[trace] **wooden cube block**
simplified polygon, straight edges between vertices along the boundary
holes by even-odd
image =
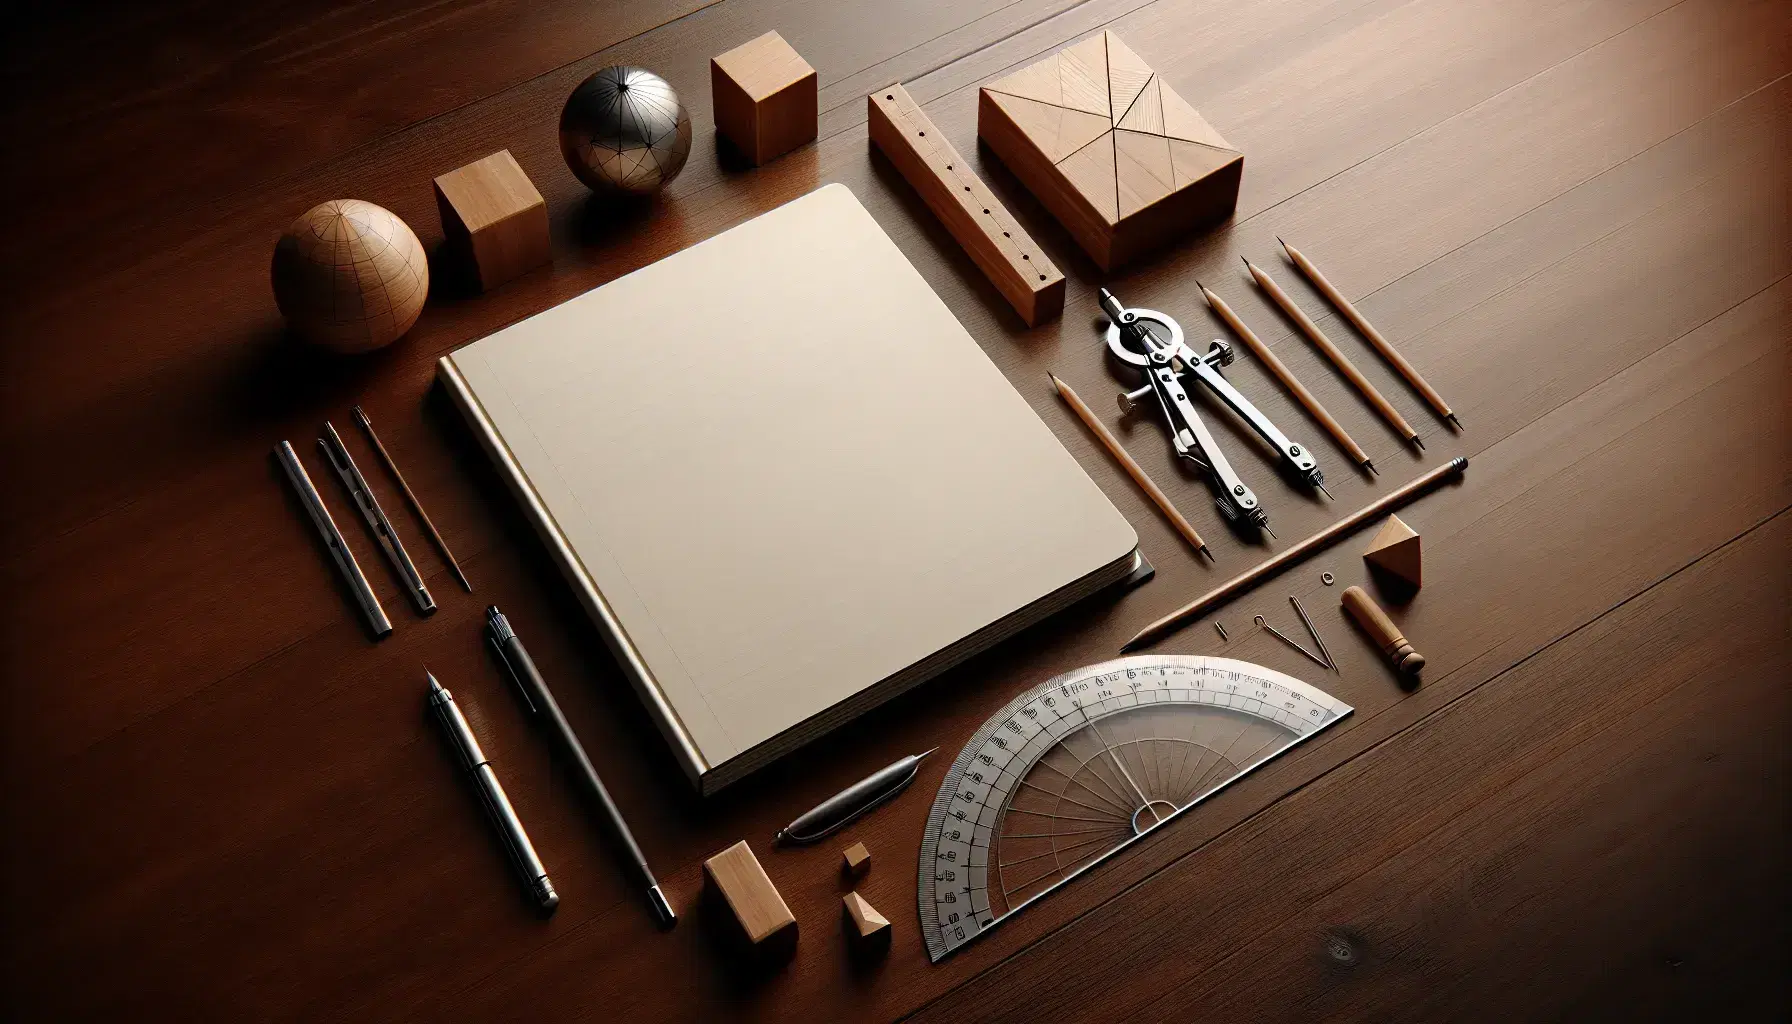
[[[722,900],[748,945],[760,951],[786,951],[794,946],[798,929],[796,920],[757,860],[746,841],[741,841],[705,861],[703,866],[707,886]]]
[[[543,198],[508,150],[501,151],[433,179],[443,232],[452,251],[469,271],[480,290],[489,290],[552,260],[548,216]]]
[[[843,899],[843,908],[848,938],[855,951],[861,953],[876,953],[888,948],[892,933],[890,921],[855,891],[847,894]]]
[[[862,842],[852,844],[843,851],[843,871],[854,879],[862,878],[870,870],[870,853]]]
[[[818,77],[814,69],[777,33],[773,30],[711,60],[713,114],[718,129],[754,166],[761,165],[816,138],[818,131]]]
[[[1244,157],[1111,32],[1105,31],[981,89],[978,135],[1065,226],[1098,266],[1110,271],[1193,231],[1225,220],[1235,209]]]

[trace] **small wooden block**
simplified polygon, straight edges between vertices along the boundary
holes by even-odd
[[[891,937],[891,922],[855,891],[847,894],[843,899],[847,933],[855,948],[864,951],[887,947]]]
[[[868,96],[870,139],[883,151],[1028,326],[1035,326],[1060,314],[1065,296],[1065,278],[903,88],[896,84]]]
[[[711,60],[712,104],[717,129],[755,166],[761,165],[818,137],[818,77],[814,69],[775,31],[770,31]]]
[[[1382,570],[1407,583],[1415,589],[1421,587],[1422,565],[1420,536],[1396,516],[1390,515],[1362,556],[1372,567]]]
[[[1223,221],[1234,212],[1244,157],[1113,33],[1106,31],[982,88],[979,103],[979,136],[1064,225],[1101,269],[1110,271],[1191,231]]]
[[[795,942],[798,924],[745,841],[741,841],[704,861],[705,882],[723,899],[750,946],[765,948]]]
[[[844,870],[850,876],[856,879],[863,877],[870,870],[870,854],[864,843],[853,843],[843,851]]]
[[[452,250],[471,268],[480,291],[492,289],[552,260],[548,216],[544,199],[507,149],[433,179],[443,232]]]

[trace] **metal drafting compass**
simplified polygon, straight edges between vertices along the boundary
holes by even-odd
[[[1299,680],[1260,666],[1230,659],[1181,655],[1132,656],[1072,670],[1024,692],[986,721],[966,744],[947,773],[929,815],[919,855],[919,922],[931,961],[938,961],[1165,824],[1249,772],[1350,714],[1353,708]]]
[[[1211,475],[1220,494],[1215,503],[1227,519],[1267,530],[1267,516],[1255,495],[1231,467],[1196,410],[1184,382],[1190,374],[1242,419],[1277,452],[1279,462],[1305,482],[1330,497],[1323,485],[1323,476],[1309,447],[1289,439],[1268,417],[1226,380],[1216,367],[1229,364],[1235,355],[1229,342],[1214,340],[1206,356],[1199,356],[1186,344],[1181,326],[1168,315],[1152,310],[1126,307],[1106,288],[1100,290],[1100,304],[1110,320],[1106,341],[1113,357],[1141,372],[1146,381],[1139,389],[1120,395],[1121,410],[1131,412],[1146,396],[1154,396],[1169,428],[1176,454],[1199,465]]]

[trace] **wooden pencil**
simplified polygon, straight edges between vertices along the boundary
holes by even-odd
[[[1290,259],[1319,291],[1344,315],[1371,344],[1425,399],[1438,414],[1457,428],[1461,428],[1460,421],[1444,399],[1382,334],[1322,273],[1314,264],[1297,249],[1278,237]]]
[[[420,519],[433,544],[444,559],[459,583],[466,592],[472,592],[471,584],[408,483],[374,430],[370,420],[360,406],[353,407],[353,415],[371,443],[383,464],[398,484],[408,504]]]
[[[1197,280],[1197,284],[1210,306],[1231,329],[1271,371],[1319,423],[1326,429],[1353,460],[1371,472],[1375,472],[1374,465],[1366,453],[1337,421],[1280,360],[1233,311],[1227,303]]]
[[[1422,450],[1424,446],[1417,433],[1401,415],[1350,361],[1343,353],[1295,303],[1277,283],[1247,259],[1241,256],[1250,273],[1260,286],[1283,311],[1357,389],[1380,415],[1404,438],[1417,446]]]
[[[1192,525],[1175,507],[1165,493],[1153,482],[1090,408],[1071,387],[1053,374],[1048,373],[1057,393],[1091,432],[1112,457],[1142,490],[1183,538],[1200,553],[1212,560],[1213,556],[1204,541]]]
[[[1122,646],[1122,652],[1134,650],[1172,632],[1196,617],[1271,577],[1358,529],[1372,519],[1396,510],[1465,471],[1468,459],[1458,457],[1414,480],[1325,529],[1164,616],[1142,629]]]

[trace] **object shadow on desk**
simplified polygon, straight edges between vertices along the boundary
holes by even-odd
[[[1411,602],[1420,588],[1407,580],[1371,562],[1366,562],[1368,574],[1373,582],[1376,593],[1388,604],[1402,606]]]
[[[230,424],[245,427],[281,422],[300,412],[337,406],[366,391],[370,383],[405,342],[404,337],[387,346],[369,353],[348,355],[335,353],[308,344],[282,322],[275,322],[252,338],[233,385],[229,389],[222,408]]]

